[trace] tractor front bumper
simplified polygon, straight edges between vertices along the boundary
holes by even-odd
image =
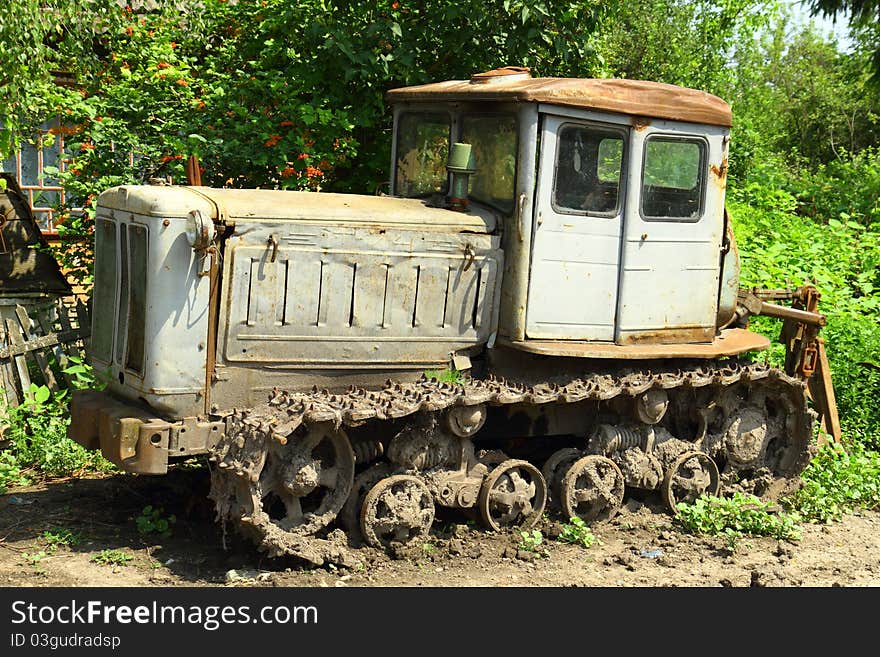
[[[163,474],[167,472],[172,424],[140,408],[120,401],[103,392],[94,390],[78,390],[73,393],[71,400],[71,421],[67,433],[68,437],[88,449],[101,451],[105,458],[124,470],[135,473],[150,474]]]

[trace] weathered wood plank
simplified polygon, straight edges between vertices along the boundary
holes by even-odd
[[[50,390],[54,391],[58,388],[56,380],[48,361],[41,348],[29,348],[43,377],[45,384]],[[26,345],[29,346],[31,339],[36,337],[33,329],[35,324],[23,306],[17,304],[15,312],[24,335],[27,339]]]
[[[22,393],[26,399],[31,399],[32,395],[30,391],[31,382],[24,353],[20,355],[15,355],[12,357],[21,387]],[[10,317],[5,320],[8,341],[13,348],[23,348],[24,342],[17,325]]]
[[[22,356],[30,352],[51,347],[55,345],[75,342],[80,339],[78,332],[74,331],[64,331],[43,336],[24,342],[20,342],[11,344],[5,347],[0,347],[0,359],[7,359],[18,356]]]
[[[72,384],[71,378],[64,370],[70,364],[67,355],[60,345],[60,341],[56,341],[53,345],[46,345],[53,353],[59,366],[60,374],[63,380],[68,387]],[[52,323],[48,315],[48,308],[42,308],[35,313],[37,322],[45,338],[54,333]]]
[[[3,388],[5,401],[8,406],[16,406],[21,402],[18,395],[14,369],[11,360],[0,356],[0,384]],[[0,345],[9,345],[5,324],[0,317]]]

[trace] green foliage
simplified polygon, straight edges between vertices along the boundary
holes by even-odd
[[[558,539],[561,542],[577,545],[587,548],[591,547],[595,543],[595,538],[590,528],[585,521],[578,517],[572,517],[568,524],[564,525]]]
[[[520,531],[521,540],[518,545],[518,549],[526,552],[530,552],[540,556],[548,556],[549,554],[545,549],[541,548],[544,541],[543,535],[541,531],[536,528],[531,530],[524,530]]]
[[[0,455],[0,488],[25,484],[23,478],[26,472],[41,476],[67,476],[87,471],[109,471],[115,467],[98,453],[88,450],[66,437],[66,431],[71,419],[67,407],[67,390],[52,394],[47,387],[31,384],[30,395],[20,406],[6,409],[0,420],[9,426],[4,437],[10,441],[10,447]]]
[[[775,3],[761,0],[727,0],[720,2],[709,0],[636,0],[631,2],[619,3],[601,17],[593,44],[600,61],[600,77],[619,77],[660,81],[719,93],[731,87],[738,72],[730,64],[756,32],[764,28],[775,13]]]
[[[728,203],[740,251],[742,266],[741,285],[771,288],[792,287],[807,283],[815,284],[821,294],[820,311],[827,315],[827,323],[821,334],[825,338],[842,425],[847,434],[869,446],[880,447],[880,407],[871,402],[880,392],[880,371],[860,363],[873,363],[880,348],[880,325],[876,319],[880,305],[880,233],[864,223],[864,214],[857,219],[847,213],[831,214],[835,209],[822,206],[804,216],[797,196],[786,189],[806,188],[803,179],[789,174],[783,185],[784,168],[780,162],[771,161],[752,181],[730,190]],[[750,326],[775,341],[769,362],[781,364],[784,348],[777,340],[780,322],[767,318],[757,318]],[[829,189],[844,189],[848,183],[841,179],[828,183]],[[862,158],[877,156],[866,151]]]
[[[838,445],[828,445],[813,459],[803,474],[804,487],[787,500],[787,504],[794,509],[806,520],[816,522],[826,522],[839,519],[843,514],[860,509],[880,509],[880,455],[875,451],[868,450],[858,443],[853,443],[846,449]]]
[[[458,384],[464,382],[463,374],[459,371],[453,368],[448,368],[441,370],[428,370],[424,372],[425,377],[436,380],[441,382]]]
[[[735,544],[735,539],[746,535],[753,536],[768,536],[783,540],[799,540],[801,535],[799,526],[801,519],[797,513],[773,512],[773,506],[752,495],[736,492],[730,497],[701,496],[692,504],[678,503],[676,521],[689,531],[696,533],[726,536],[731,544]]]
[[[64,546],[69,547],[79,545],[82,541],[82,536],[75,532],[65,529],[47,530],[43,532],[42,537],[46,542],[50,550],[54,550],[59,546]]]
[[[11,451],[0,451],[0,494],[4,494],[9,486],[26,485],[27,479],[23,476],[17,460]]]
[[[113,33],[129,15],[115,0],[80,0],[76,2],[61,0],[7,0],[4,6],[4,17],[0,24],[0,130],[0,156],[8,156],[26,126],[38,123],[55,109],[68,90],[53,83],[54,74],[59,71],[99,74],[101,63],[100,50],[95,48],[107,33]]]
[[[86,362],[84,358],[74,355],[68,355],[69,364],[63,370],[71,379],[71,386],[73,390],[86,389],[94,389],[101,390],[106,387],[107,382],[99,377],[90,364]]]
[[[679,504],[676,519],[686,529],[695,533],[726,536],[731,546],[735,546],[737,539],[745,535],[761,535],[788,540],[797,540],[800,536],[800,525],[804,522],[827,522],[838,519],[845,513],[860,509],[880,509],[880,453],[865,449],[860,443],[854,443],[846,449],[838,445],[827,445],[813,460],[802,475],[804,486],[794,494],[783,501],[786,510],[778,511],[772,504],[738,492],[727,498],[702,496],[693,505]]]
[[[48,556],[46,552],[41,550],[36,552],[23,552],[22,557],[26,564],[33,567],[37,567],[44,557]]]
[[[124,566],[135,558],[121,549],[106,549],[92,556],[91,562],[103,565],[118,566]]]
[[[136,523],[138,531],[141,535],[156,534],[166,538],[171,536],[171,527],[176,521],[176,517],[172,515],[165,517],[163,509],[148,505],[143,508],[141,513],[136,519]]]

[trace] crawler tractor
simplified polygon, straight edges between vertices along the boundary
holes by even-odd
[[[207,454],[216,516],[273,555],[292,554],[318,563],[336,558],[347,542],[387,548],[419,541],[430,531],[437,507],[463,510],[494,530],[530,527],[546,512],[597,523],[614,516],[628,492],[659,496],[673,513],[678,503],[735,488],[774,498],[796,485],[814,450],[817,413],[834,418],[814,287],[780,291],[740,290],[738,253],[724,204],[731,110],[718,96],[670,85],[632,80],[538,78],[524,68],[507,67],[456,80],[390,90],[394,121],[389,194],[358,195],[160,184],[114,187],[99,196],[95,227],[95,276],[90,363],[110,380],[106,390],[79,391],[73,395],[70,436],[131,473],[164,474],[172,462]],[[787,363],[778,369],[751,358],[771,342],[747,328],[755,313],[781,317]]]

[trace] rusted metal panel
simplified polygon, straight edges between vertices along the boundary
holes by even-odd
[[[712,342],[715,336],[715,327],[677,327],[673,328],[640,331],[621,335],[617,342],[622,345],[670,344],[687,343],[707,343]]]
[[[386,366],[415,366],[444,362],[453,351],[484,343],[497,324],[498,268],[502,261],[498,237],[474,234],[433,234],[430,240],[421,233],[401,230],[326,226],[305,238],[305,227],[295,223],[281,231],[277,225],[253,223],[229,240],[226,251],[228,289],[226,307],[224,357],[226,362],[343,369]],[[280,243],[274,263],[264,234],[271,229]]]
[[[824,339],[817,337],[818,365],[814,374],[808,381],[808,388],[810,396],[814,402],[821,418],[821,426],[834,442],[840,443],[842,435],[831,374],[826,352]],[[824,437],[820,433],[819,442],[820,446],[826,442]]]
[[[766,350],[770,345],[769,339],[745,329],[725,329],[710,343],[682,344],[646,344],[624,345],[596,342],[535,340],[511,341],[499,338],[499,343],[521,351],[544,355],[582,358],[613,359],[693,358],[706,359],[736,355],[752,351]]]
[[[218,441],[223,432],[223,423],[218,421],[201,421],[194,417],[185,418],[179,422],[168,422],[135,404],[121,401],[104,392],[92,390],[78,390],[73,393],[71,400],[71,422],[68,428],[68,437],[89,449],[99,449],[106,458],[126,471],[144,474],[165,474],[170,457],[187,457],[204,453]]]
[[[521,75],[477,77],[467,80],[454,80],[389,90],[385,99],[390,103],[421,101],[419,102],[536,102],[589,109],[635,116],[649,116],[663,119],[729,127],[732,123],[731,108],[725,101],[709,93],[656,82],[620,79],[536,78]]]
[[[100,449],[104,457],[126,471],[148,474],[163,474],[167,471],[170,424],[141,408],[118,401],[106,393],[93,390],[80,390],[74,392],[71,399],[71,422],[67,431],[68,437],[89,449]]]

